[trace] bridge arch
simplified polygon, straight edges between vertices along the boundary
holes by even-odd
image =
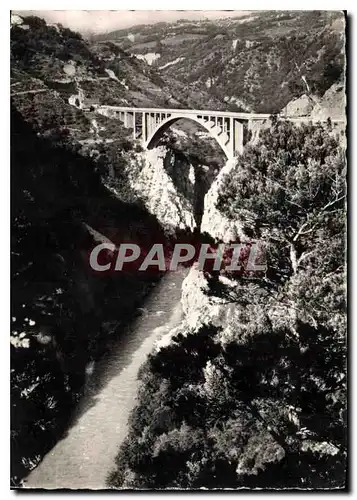
[[[225,155],[227,159],[231,158],[232,154],[224,144],[223,145],[219,138],[219,135],[214,132],[206,123],[193,115],[188,115],[190,116],[184,114],[180,115],[174,115],[176,116],[171,116],[160,122],[145,142],[145,146],[147,149],[151,149],[157,146],[159,142],[165,131],[169,129],[171,125],[179,120],[183,119],[192,121],[198,124],[206,130],[216,141]]]

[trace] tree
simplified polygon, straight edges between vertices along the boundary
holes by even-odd
[[[288,123],[273,123],[272,129],[262,132],[258,145],[248,147],[221,188],[218,207],[229,217],[242,221],[250,237],[265,244],[268,249],[268,270],[265,276],[252,277],[242,274],[226,288],[216,275],[207,278],[209,293],[222,298],[230,312],[220,326],[206,325],[174,336],[170,344],[151,356],[141,375],[142,379],[138,405],[132,415],[130,433],[116,460],[117,467],[108,480],[110,485],[143,488],[176,487],[184,488],[243,487],[339,488],[344,486],[346,462],[346,366],[344,264],[345,197],[344,158],[336,140],[320,125],[296,127]]]
[[[330,237],[340,238],[344,230],[343,223],[346,192],[345,174],[346,170],[344,153],[339,147],[336,139],[321,125],[303,124],[297,127],[288,122],[276,122],[272,128],[262,131],[259,143],[253,146],[248,146],[245,152],[237,161],[236,168],[226,179],[218,201],[218,208],[229,217],[241,220],[248,236],[265,241],[270,250],[271,264],[275,261],[275,271],[277,275],[295,274],[305,259],[319,251],[319,245],[327,230]]]
[[[303,353],[298,342],[285,329],[275,330],[266,316],[262,315],[248,335],[244,337],[245,324],[237,325],[234,337],[225,343],[219,329],[205,326],[197,332],[190,331],[174,337],[172,344],[151,356],[141,375],[143,384],[139,396],[139,403],[132,415],[130,432],[116,460],[117,468],[110,476],[109,483],[112,487],[140,488],[257,487],[309,487],[313,488],[339,486],[343,483],[346,451],[345,416],[345,401],[341,381],[341,370],[346,356],[342,345],[335,345],[331,353],[332,330],[317,329],[301,322],[297,328],[304,345]]]

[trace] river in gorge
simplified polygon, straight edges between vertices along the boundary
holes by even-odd
[[[84,489],[106,489],[106,478],[114,466],[115,456],[128,431],[128,418],[135,405],[138,387],[138,371],[159,339],[182,321],[181,296],[181,283],[189,271],[182,269],[175,272],[167,272],[155,287],[141,310],[141,314],[120,337],[110,352],[104,356],[91,368],[84,395],[78,405],[66,435],[48,452],[40,463],[25,480],[25,487],[53,489],[61,488]]]

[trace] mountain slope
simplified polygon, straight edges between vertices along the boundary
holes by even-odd
[[[155,70],[112,43],[97,43],[91,44],[84,40],[81,35],[59,25],[47,25],[45,21],[34,16],[24,17],[16,16],[16,22],[13,23],[11,33],[11,74],[13,86],[22,83],[21,91],[33,90],[28,81],[34,78],[42,81],[47,87],[56,91],[67,101],[70,96],[82,92],[86,99],[96,103],[127,106],[174,107],[198,107],[208,101],[214,107],[220,104],[213,96],[198,94],[188,91],[182,83],[175,82],[168,78],[163,79]]]
[[[180,21],[171,24],[161,23],[149,26],[137,26],[129,30],[121,30],[99,36],[99,40],[110,40],[140,58],[146,57],[164,78],[173,78],[186,84],[192,90],[206,92],[217,99],[228,109],[240,109],[259,112],[278,112],[292,99],[309,91],[320,96],[342,76],[344,68],[345,22],[343,12],[313,11],[262,11],[242,17],[219,20],[215,22],[203,21],[188,22]]]

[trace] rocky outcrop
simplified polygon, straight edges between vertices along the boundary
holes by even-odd
[[[68,103],[78,108],[78,109],[82,109],[83,108],[83,104],[85,97],[84,93],[82,89],[79,84],[78,79],[77,81],[74,77],[74,81],[78,92],[79,93],[71,95],[68,100]]]
[[[151,53],[143,54],[134,54],[134,56],[138,59],[146,61],[149,66],[151,66],[153,63],[154,62],[161,57],[161,54],[152,52]]]
[[[23,24],[23,20],[22,17],[16,14],[11,14],[11,18],[10,23],[11,21],[11,27],[14,26],[18,26]]]
[[[156,344],[155,349],[158,350],[170,344],[173,337],[179,334],[186,336],[190,332],[197,331],[204,325],[213,325],[219,327],[223,325],[228,326],[232,315],[237,311],[235,304],[226,304],[226,301],[216,296],[209,296],[209,284],[203,272],[199,270],[195,263],[190,269],[182,284],[181,305],[184,316],[182,322],[162,337]],[[229,284],[236,285],[233,282]]]
[[[337,82],[332,85],[325,93],[322,97],[304,94],[300,97],[289,102],[283,109],[281,114],[284,116],[295,117],[311,117],[312,119],[325,121],[329,118],[332,120],[340,120],[345,119],[346,109],[346,97],[343,82]]]
[[[268,319],[274,328],[289,328],[293,333],[296,319],[296,311],[288,305],[274,301],[261,303],[254,301],[254,284],[252,288],[248,285],[243,289],[242,284],[225,276],[218,276],[216,286],[209,282],[204,273],[198,269],[197,264],[193,264],[182,285],[182,291],[181,302],[184,315],[184,320],[179,332],[186,335],[188,331],[197,331],[204,325],[211,325],[220,329],[219,338],[221,343],[225,344],[232,341],[244,343],[259,330],[259,326]],[[251,303],[243,306],[238,299],[242,293],[253,297]],[[177,334],[177,330],[171,334]],[[238,331],[240,332],[237,338]]]
[[[303,94],[302,96],[291,101],[284,107],[282,111],[282,115],[285,115],[291,117],[301,117],[310,115],[314,107],[315,102],[309,95]]]
[[[207,233],[217,240],[227,243],[235,241],[242,235],[242,229],[240,223],[237,221],[229,219],[220,212],[217,208],[217,204],[220,190],[222,186],[224,178],[229,175],[232,169],[234,168],[236,160],[235,159],[227,161],[227,162],[218,175],[205,197],[204,204],[204,211],[201,224],[201,233]]]
[[[340,119],[346,119],[346,96],[344,86],[342,82],[334,84],[327,90],[323,96],[319,101],[314,107],[311,114],[312,118],[321,120],[325,120],[329,117],[331,120]]]
[[[223,300],[218,297],[208,295],[209,289],[209,284],[202,271],[199,270],[195,264],[190,270],[188,275],[183,282],[182,287],[182,293],[181,302],[183,311],[185,315],[185,321],[188,327],[194,330],[198,329],[205,324],[211,324],[220,326],[227,312],[227,308]]]
[[[154,214],[159,222],[169,233],[173,234],[178,230],[183,230],[193,231],[196,227],[194,212],[194,178],[191,165],[182,159],[176,157],[174,153],[170,152],[164,147],[159,147],[155,149],[131,155],[125,167],[125,171],[130,189],[142,201],[149,213]]]
[[[258,141],[261,130],[271,127],[271,121],[270,119],[267,119],[263,120],[252,120],[248,122],[248,126],[249,142],[251,144],[256,144]]]

